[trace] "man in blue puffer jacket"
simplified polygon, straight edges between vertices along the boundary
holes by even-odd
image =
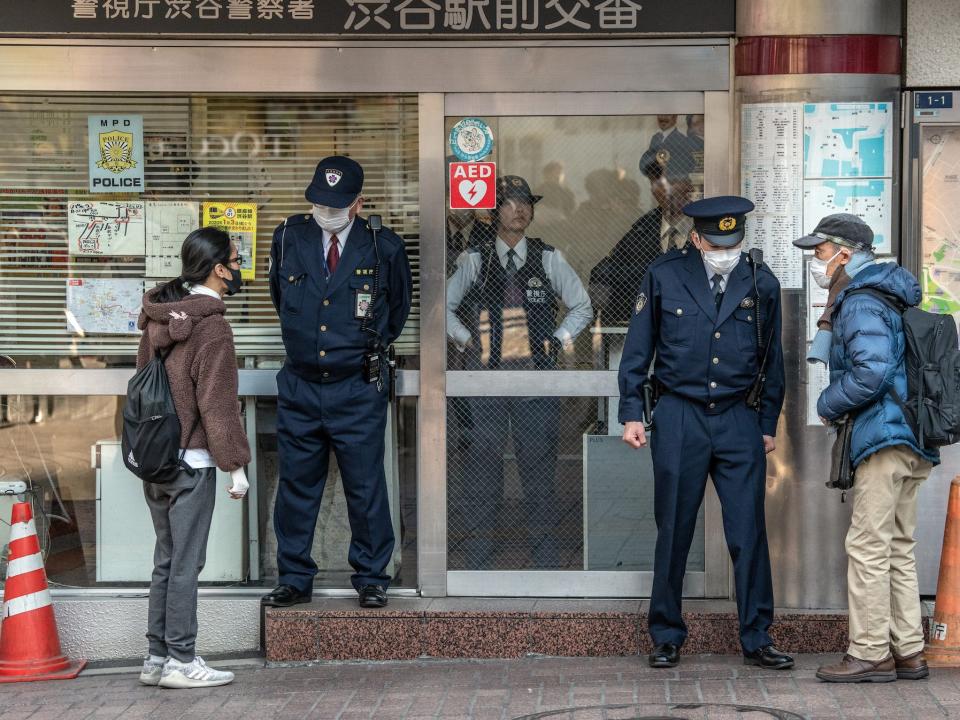
[[[828,682],[886,682],[899,678],[918,679],[927,675],[913,540],[917,516],[916,503],[920,485],[940,459],[936,450],[921,448],[897,404],[888,391],[892,388],[903,399],[908,391],[904,360],[905,338],[900,313],[871,294],[849,294],[860,288],[870,288],[892,295],[910,307],[919,304],[922,290],[914,276],[893,262],[876,262],[872,251],[873,231],[854,215],[838,214],[823,219],[812,234],[795,242],[799,247],[816,248],[811,270],[814,275],[844,272],[850,283],[837,295],[833,316],[832,337],[829,351],[830,383],[818,399],[818,413],[825,422],[834,422],[851,413],[855,414],[851,451],[855,472],[852,519],[845,543],[848,558],[849,648],[840,663],[819,668],[816,676]]]

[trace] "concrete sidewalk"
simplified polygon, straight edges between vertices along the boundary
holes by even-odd
[[[831,685],[818,682],[813,675],[818,665],[837,656],[799,655],[796,670],[777,672],[744,666],[739,656],[686,656],[675,670],[653,670],[639,657],[589,658],[530,657],[516,660],[449,661],[431,660],[377,663],[340,663],[287,667],[265,667],[259,662],[236,666],[237,681],[231,686],[206,690],[174,691],[140,686],[130,669],[89,672],[75,681],[0,685],[0,706],[4,720],[67,720],[147,717],[231,720],[255,719],[410,720],[431,718],[505,720],[524,718],[660,720],[664,718],[765,720],[861,718],[922,719],[960,717],[960,670],[934,670],[929,680],[869,685]],[[212,664],[226,668],[230,661]]]

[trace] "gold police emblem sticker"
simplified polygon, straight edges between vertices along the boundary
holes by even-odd
[[[131,132],[111,131],[99,134],[99,145],[101,160],[96,163],[97,167],[118,174],[135,167],[138,163],[133,160],[134,152],[134,136]]]
[[[640,293],[636,302],[635,309],[635,313],[637,314],[641,313],[644,308],[646,304],[647,300],[645,293]]]
[[[736,219],[728,216],[721,219],[718,224],[718,228],[722,231],[726,232],[732,230],[736,227]]]

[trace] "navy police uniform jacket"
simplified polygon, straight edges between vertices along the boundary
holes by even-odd
[[[379,275],[376,270],[377,259],[372,232],[363,218],[357,216],[346,240],[336,272],[329,278],[325,277],[322,230],[309,213],[290,217],[274,231],[271,253],[270,293],[279,316],[287,359],[286,367],[305,380],[324,382],[352,375],[362,370],[363,356],[374,348],[382,352],[399,336],[409,314],[412,294],[412,276],[403,241],[386,227],[377,232],[380,261]],[[362,328],[363,298],[373,292],[379,276],[372,322],[368,323],[378,336]]]
[[[760,427],[764,435],[774,436],[784,397],[784,375],[781,338],[781,306],[779,281],[764,264],[757,269],[755,292],[752,268],[746,255],[742,253],[739,264],[731,271],[719,309],[712,294],[701,254],[689,245],[682,250],[671,250],[650,265],[636,297],[619,371],[619,421],[641,421],[643,408],[643,386],[647,383],[650,364],[654,363],[654,376],[662,391],[674,393],[702,405],[707,414],[719,413],[743,400],[758,373],[760,362],[756,321],[758,290],[764,339],[771,338],[766,370],[766,380],[759,410]]]

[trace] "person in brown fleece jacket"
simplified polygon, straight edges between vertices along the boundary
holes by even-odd
[[[189,234],[181,249],[182,276],[146,292],[138,324],[143,333],[138,350],[137,367],[142,369],[158,351],[166,354],[164,363],[181,429],[182,470],[171,483],[142,483],[156,533],[154,564],[149,600],[147,637],[150,650],[139,679],[143,684],[174,688],[211,687],[232,682],[233,673],[211,669],[195,651],[197,628],[197,585],[205,560],[206,547],[215,503],[217,467],[231,474],[233,485],[227,489],[233,499],[242,499],[248,488],[244,467],[250,460],[250,449],[242,425],[238,400],[238,374],[232,330],[225,316],[224,294],[233,294],[241,289],[240,258],[227,232],[206,226]]]

